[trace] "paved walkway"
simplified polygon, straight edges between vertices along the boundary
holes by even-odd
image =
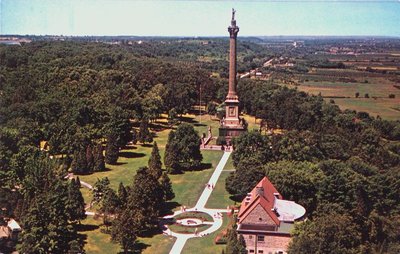
[[[226,163],[231,153],[232,152],[224,152],[224,153],[214,172],[211,177],[207,184],[209,185],[207,186],[213,186],[215,187],[223,169],[224,169]],[[196,205],[195,204],[195,208],[200,209],[206,208],[205,207],[205,206],[212,192],[213,188],[211,188],[205,187],[205,188]]]
[[[93,186],[88,183],[85,182],[81,180],[80,181],[81,186],[85,187],[91,190],[93,189]],[[68,173],[66,177],[65,175],[65,178],[71,179],[75,178],[76,180],[76,178],[73,173],[69,173],[69,175]]]
[[[211,227],[202,232],[198,234],[184,234],[172,232],[169,228],[165,229],[163,234],[173,236],[177,238],[169,254],[180,254],[187,240],[191,238],[198,237],[202,237],[214,232],[219,229],[222,225],[223,221],[223,217],[221,213],[229,212],[225,209],[210,209],[204,208],[213,190],[210,186],[215,186],[228,159],[231,153],[232,152],[224,152],[222,157],[215,170],[202,193],[194,208],[186,209],[185,213],[186,212],[195,211],[202,212],[206,213],[213,217],[213,221]],[[171,215],[163,217],[166,218],[171,218],[184,212],[180,210]]]
[[[89,216],[94,216],[95,214],[95,212],[93,212],[87,211],[92,207],[92,203],[90,203],[85,206],[85,214]],[[93,186],[85,182],[80,180],[81,187],[85,187],[91,190],[93,190]],[[63,178],[68,179],[76,179],[76,178],[73,173],[69,173]]]

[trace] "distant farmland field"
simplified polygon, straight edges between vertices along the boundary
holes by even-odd
[[[298,90],[316,95],[321,94],[327,102],[333,99],[338,106],[342,109],[350,109],[367,112],[374,116],[380,115],[382,118],[390,120],[400,120],[400,89],[393,87],[394,83],[382,78],[367,78],[368,83],[349,83],[339,82],[313,81],[303,82],[300,86],[296,86]],[[388,94],[394,94],[395,98],[390,99]],[[359,93],[359,98],[355,98],[355,93]],[[365,98],[367,93],[369,98]]]
[[[383,118],[389,120],[400,120],[400,98],[392,99],[385,98],[371,99],[367,99],[363,98],[359,99],[352,98],[350,99],[334,99],[336,104],[342,109],[354,109],[354,110],[367,112],[374,116],[380,115]]]

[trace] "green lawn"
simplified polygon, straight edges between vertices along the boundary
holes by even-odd
[[[202,151],[204,163],[211,163],[212,167],[208,169],[200,171],[192,171],[177,175],[170,175],[170,178],[173,185],[173,189],[176,197],[173,201],[185,206],[189,208],[194,206],[201,194],[204,189],[205,185],[208,181],[211,176],[223,153],[222,151]],[[179,209],[179,207],[176,208]]]
[[[233,164],[232,155],[228,158],[228,160],[224,168],[224,170],[234,170],[235,168]]]
[[[86,204],[90,203],[90,202],[92,199],[92,191],[85,187],[81,187],[80,190],[84,199]]]
[[[142,254],[155,254],[153,253],[162,254],[168,254],[170,251],[174,243],[176,238],[170,236],[166,236],[161,234],[146,238],[140,238],[138,239],[139,241],[143,246],[142,250]],[[105,252],[103,253],[107,253],[109,252]]]
[[[117,189],[120,182],[121,182],[125,185],[129,185],[132,181],[137,169],[142,166],[146,166],[152,149],[150,146],[136,145],[136,146],[121,150],[119,159],[118,160],[118,165],[106,165],[107,170],[103,172],[97,172],[91,175],[87,175],[79,176],[81,180],[93,185],[97,179],[102,178],[107,176],[110,181],[110,186],[115,189]],[[164,131],[157,134],[160,136],[164,136],[168,135],[168,131]],[[164,147],[158,147],[163,151],[164,151]],[[157,143],[158,141],[157,137],[156,139]]]
[[[182,251],[183,254],[218,254],[222,252],[226,245],[216,245],[214,242],[216,236],[226,230],[229,223],[231,219],[225,215],[224,214],[223,224],[220,229],[213,233],[203,237],[196,238],[192,238],[187,241]]]
[[[207,208],[222,209],[226,209],[227,207],[228,206],[233,205],[236,203],[230,199],[230,195],[225,189],[225,181],[228,176],[229,176],[230,172],[224,172],[223,170],[217,184],[214,189],[206,205]]]
[[[152,149],[150,145],[144,145],[138,144],[121,151],[118,161],[118,165],[107,165],[107,171],[99,172],[89,175],[83,175],[79,176],[81,180],[93,185],[98,178],[107,177],[110,181],[111,188],[117,189],[120,181],[125,185],[129,185],[132,181],[137,169],[142,166],[146,166]],[[184,115],[184,121],[192,123],[200,135],[208,132],[208,126],[211,126],[211,130],[214,137],[218,136],[219,121],[207,115],[198,116],[186,114],[188,115]],[[163,129],[156,132],[156,136],[153,140],[157,142],[162,158],[165,151],[165,147],[170,129]],[[247,115],[243,115],[249,124],[249,130],[255,129],[259,128],[253,117]],[[165,128],[165,119],[156,121],[155,125],[161,128]],[[207,163],[207,154],[205,156],[204,162]]]
[[[85,229],[79,233],[86,236],[85,245],[85,249],[86,253],[99,254],[107,253],[108,254],[117,253],[121,251],[119,245],[112,242],[110,235],[101,232],[100,227],[102,224],[102,218],[96,219],[89,217],[82,222]],[[175,241],[175,237],[170,237],[160,234],[154,236],[150,238],[138,238],[138,246],[142,251],[143,254],[150,254],[154,253],[167,254],[170,250]]]
[[[84,246],[86,253],[98,254],[107,253],[119,253],[120,249],[119,245],[111,242],[111,238],[110,235],[102,233],[100,230],[100,225],[102,225],[102,218],[96,219],[95,220],[92,216],[88,216],[82,223],[84,227],[84,231],[79,231],[79,233],[83,235],[86,239],[85,240],[85,246]]]
[[[261,120],[259,119],[256,120],[253,116],[248,115],[244,114],[246,115],[243,115],[243,117],[246,121],[248,124],[248,131],[257,130],[259,130],[259,125]]]

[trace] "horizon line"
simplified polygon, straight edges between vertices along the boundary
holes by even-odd
[[[44,37],[48,36],[59,37],[150,37],[180,38],[222,38],[229,37],[229,35],[122,35],[124,34],[116,35],[106,35],[108,34],[100,35],[74,35],[52,34],[0,34],[0,37],[15,36],[27,37],[29,36]],[[400,38],[400,35],[333,35],[335,34],[329,35],[321,35],[315,34],[311,35],[287,34],[278,34],[276,35],[246,35],[238,36],[238,38],[261,37],[381,37]]]

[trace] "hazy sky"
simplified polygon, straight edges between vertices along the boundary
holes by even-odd
[[[253,1],[249,0],[237,1],[165,1],[112,0],[106,1],[82,0],[78,1],[56,0],[0,0],[0,34],[73,35],[137,35],[142,36],[149,35],[172,36],[227,36],[227,26],[229,25],[232,6],[237,10],[236,17],[241,36],[256,35],[373,35],[400,36],[400,0],[384,1],[325,1],[321,0],[313,1]]]

